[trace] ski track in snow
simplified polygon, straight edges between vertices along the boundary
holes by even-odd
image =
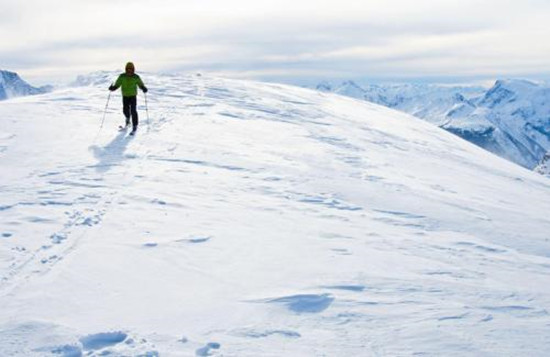
[[[3,194],[0,203],[0,305],[0,349],[14,355],[93,356],[110,355],[169,356],[335,356],[420,355],[545,356],[550,350],[546,335],[550,320],[550,292],[546,286],[550,273],[550,245],[541,230],[549,231],[550,222],[542,212],[550,207],[548,182],[467,145],[422,123],[370,104],[284,86],[199,77],[150,76],[149,122],[140,98],[140,128],[135,139],[115,130],[122,118],[117,101],[112,97],[105,125],[93,143],[106,97],[101,77],[98,86],[82,87],[1,103],[0,115],[9,133],[0,133],[0,161],[12,170],[0,182]],[[48,124],[28,125],[39,115],[59,121],[61,130],[48,130]]]

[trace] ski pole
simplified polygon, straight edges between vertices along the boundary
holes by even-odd
[[[148,110],[147,95],[148,94],[144,93],[145,101],[146,111],[147,119],[148,131],[150,128],[150,122]]]
[[[108,109],[108,105],[110,100],[111,92],[109,92],[107,101],[105,107],[104,111],[103,116],[99,130],[95,138],[94,137],[94,142],[98,137],[102,129],[106,115],[107,109]]]
[[[101,125],[99,130],[101,131],[101,130],[103,126],[106,115],[107,109],[108,109],[108,105],[110,100],[111,92],[109,92],[107,102],[105,106],[105,107],[102,120]]]

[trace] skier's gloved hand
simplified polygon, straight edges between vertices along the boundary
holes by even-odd
[[[110,85],[108,89],[110,90],[108,91],[112,91],[116,90],[116,87],[114,85]]]
[[[143,92],[146,93],[148,92],[147,86],[146,88],[145,85],[142,89]]]

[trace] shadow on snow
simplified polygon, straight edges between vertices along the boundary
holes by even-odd
[[[93,152],[95,158],[100,162],[93,166],[98,173],[104,173],[108,171],[113,167],[116,166],[126,158],[124,153],[130,140],[126,138],[126,131],[121,131],[115,138],[104,147],[100,147],[96,145],[91,146],[89,150]]]

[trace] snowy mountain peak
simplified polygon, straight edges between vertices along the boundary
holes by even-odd
[[[26,82],[20,78],[18,74],[14,72],[4,70],[0,70],[0,100],[2,100],[14,97],[30,95],[41,94],[51,90],[51,87],[47,86],[37,88],[30,85]]]
[[[342,82],[341,87],[350,87],[355,88],[362,89],[358,84],[351,80],[347,80],[347,81]]]
[[[341,83],[334,91],[335,93],[339,94],[356,98],[364,98],[365,92],[365,90],[360,86],[356,83],[353,81],[349,80]]]
[[[493,108],[500,103],[511,102],[514,100],[516,93],[512,88],[508,88],[505,81],[497,81],[493,87],[489,90],[487,92],[481,102],[481,105],[488,106],[489,108]]]
[[[325,81],[321,82],[316,86],[317,91],[318,90],[324,92],[331,92],[332,90],[332,86],[329,82]]]
[[[519,79],[510,79],[502,80],[502,79],[496,81],[494,85],[486,93],[481,103],[482,105],[486,105],[492,108],[501,103],[510,103],[520,98],[528,98],[533,95],[533,93],[541,88],[540,85],[531,81]]]
[[[0,84],[8,83],[20,80],[19,76],[14,72],[4,70],[0,70]]]

